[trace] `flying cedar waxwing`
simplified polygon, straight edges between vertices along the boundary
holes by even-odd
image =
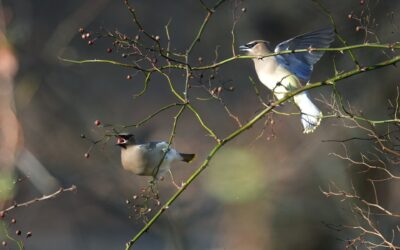
[[[321,58],[324,53],[323,51],[313,51],[312,48],[328,48],[334,40],[334,30],[331,28],[326,28],[294,37],[278,44],[273,51],[277,53],[284,50],[310,49],[309,51],[300,53],[291,53],[272,56],[267,56],[273,52],[268,41],[260,40],[255,40],[239,47],[240,51],[245,52],[246,55],[257,56],[253,60],[258,78],[265,86],[271,90],[278,100],[283,98],[287,93],[299,88],[304,84],[308,83],[313,69],[313,65]],[[322,118],[322,112],[313,103],[305,91],[294,96],[294,102],[301,112],[301,121],[304,129],[303,132],[308,133],[313,132],[320,123]]]

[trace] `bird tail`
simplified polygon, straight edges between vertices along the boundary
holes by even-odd
[[[190,162],[195,158],[195,154],[191,154],[179,153],[182,158],[182,161],[189,163]]]
[[[307,94],[308,93],[301,93],[294,97],[294,101],[300,110],[301,114],[301,121],[304,129],[303,133],[309,134],[307,133],[312,133],[318,126],[321,122],[322,118],[322,113],[314,104],[309,98]]]

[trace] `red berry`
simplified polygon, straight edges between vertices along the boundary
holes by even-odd
[[[2,211],[0,213],[0,219],[1,219],[5,217],[5,213],[6,212]]]
[[[107,53],[111,53],[112,52],[112,48],[107,48]]]
[[[89,40],[91,41],[88,41],[88,45],[93,45],[94,44],[93,40]]]
[[[2,242],[2,246],[5,246],[3,247],[7,246],[7,242],[3,240]]]
[[[131,80],[132,78],[132,76],[131,75],[127,75],[126,78],[127,80]]]
[[[94,122],[95,126],[100,126],[101,124],[100,120],[95,120]]]
[[[22,231],[21,233],[21,230],[16,230],[16,232],[14,232],[18,235],[21,235]]]
[[[90,154],[89,153],[85,153],[84,156],[85,158],[89,158],[90,156]]]
[[[16,223],[16,219],[14,218],[12,218],[11,223],[14,224]]]
[[[363,5],[365,2],[365,0],[360,0],[360,5]]]
[[[28,238],[32,236],[32,231],[31,233],[30,231],[26,233],[26,238]]]
[[[82,28],[83,27],[79,28],[78,32],[79,30],[79,33],[83,34],[81,33],[84,33],[84,29]]]

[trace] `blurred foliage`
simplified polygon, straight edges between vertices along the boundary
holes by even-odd
[[[205,175],[206,181],[205,189],[209,194],[209,195],[224,203],[246,203],[258,198],[265,192],[266,187],[271,186],[271,176],[264,177],[261,173],[263,173],[268,164],[267,162],[263,163],[256,154],[250,151],[239,148],[231,148],[227,147],[220,152],[210,166]]]
[[[13,197],[16,190],[14,189],[15,185],[14,183],[15,181],[13,174],[8,171],[0,171],[0,203],[4,201],[6,201],[12,198]]]

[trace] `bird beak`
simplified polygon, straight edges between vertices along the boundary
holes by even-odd
[[[239,48],[240,51],[242,52],[246,52],[250,51],[250,48],[245,45],[241,45]]]

